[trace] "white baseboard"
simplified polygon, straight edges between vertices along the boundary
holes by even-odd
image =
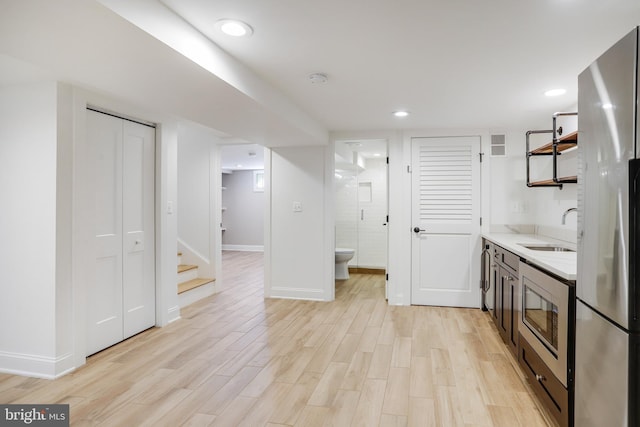
[[[325,301],[324,294],[323,290],[305,289],[296,288],[276,287],[272,287],[269,297],[273,298],[294,299],[316,301]]]
[[[171,307],[168,310],[168,320],[167,324],[171,323],[180,319],[181,319],[180,311],[180,307],[181,306],[178,305]]]
[[[262,252],[264,252],[264,246],[262,245],[230,245],[226,244],[228,245],[222,245],[222,250],[237,251]]]
[[[6,352],[0,352],[0,372],[16,375],[47,379],[55,379],[64,375],[74,370],[73,358],[71,353],[57,357],[52,357]]]

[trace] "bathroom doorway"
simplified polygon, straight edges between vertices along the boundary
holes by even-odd
[[[351,248],[356,251],[349,264],[349,272],[385,274],[387,266],[388,178],[387,139],[336,140],[335,147],[335,239],[337,248]]]

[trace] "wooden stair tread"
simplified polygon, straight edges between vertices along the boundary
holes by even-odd
[[[215,281],[215,279],[209,278],[197,278],[178,284],[178,294],[191,290],[204,285]]]
[[[177,272],[180,273],[194,269],[198,268],[197,265],[191,265],[183,264],[179,264],[177,267]]]

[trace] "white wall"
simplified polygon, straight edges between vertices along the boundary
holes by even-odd
[[[63,131],[58,135],[57,119],[58,85],[54,81],[0,88],[0,183],[4,206],[0,215],[0,284],[3,293],[0,302],[0,371],[22,373],[38,372],[43,376],[53,377],[61,373],[67,367],[70,339],[56,339],[58,326],[67,331],[69,324],[57,325],[56,310],[69,307],[65,297],[69,287],[69,251],[68,240],[70,228],[67,219],[57,217],[57,199],[68,204],[69,193],[58,194],[56,184],[68,185],[69,177],[65,172],[58,176],[58,153],[61,167],[67,166],[69,158],[67,139],[58,148],[58,137],[68,137]],[[68,209],[61,209],[59,214],[68,214]],[[65,322],[63,313],[60,320]],[[59,231],[61,241],[57,240]]]
[[[506,145],[506,157],[491,157],[488,141],[484,149],[485,154],[484,161],[490,188],[490,195],[483,194],[483,204],[487,204],[489,209],[489,217],[485,219],[490,228],[497,225],[534,224],[536,219],[537,201],[536,193],[526,186],[526,159],[525,136],[526,130],[509,130],[504,132]],[[547,159],[537,158],[532,161],[541,160]]]
[[[276,148],[267,151],[265,158],[266,193],[269,205],[265,217],[268,232],[265,241],[265,296],[270,297],[294,298],[318,300],[333,300],[334,281],[333,198],[333,145],[330,146],[299,148]],[[302,207],[302,212],[293,212],[293,202],[299,202]]]
[[[489,166],[490,194],[489,202],[490,214],[490,227],[494,230],[505,230],[502,225],[535,225],[551,227],[561,234],[574,232],[577,227],[576,214],[567,215],[565,226],[561,224],[562,215],[567,209],[577,206],[577,184],[565,184],[562,189],[551,187],[526,187],[526,130],[511,130],[506,132],[507,157],[495,157],[485,156]],[[549,179],[553,176],[551,157],[531,157],[531,181]],[[558,159],[559,175],[575,175],[577,170],[577,150],[561,154]],[[535,148],[551,140],[551,134],[531,135],[531,148]],[[551,118],[549,124],[540,128],[551,129]]]
[[[198,265],[200,277],[216,278],[216,269],[217,246],[219,242],[220,222],[218,197],[220,182],[216,167],[219,161],[218,146],[219,139],[212,131],[197,125],[181,124],[178,128],[178,200],[177,207],[179,248],[183,255],[183,262],[190,264]]]
[[[253,170],[236,170],[231,173],[222,175],[222,184],[225,189],[222,194],[223,207],[227,209],[222,212],[223,225],[226,230],[222,235],[223,249],[235,250],[262,250],[264,246],[264,208],[265,202],[264,191],[253,191]]]
[[[73,246],[73,141],[73,94],[72,87],[58,83],[57,88],[57,159],[56,200],[56,304],[55,309],[56,321],[56,375],[60,375],[66,371],[71,370],[74,365],[73,353],[74,349],[73,306],[72,280]]]

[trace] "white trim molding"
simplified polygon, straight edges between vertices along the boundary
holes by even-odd
[[[272,287],[271,290],[270,298],[295,299],[301,300],[320,301],[325,301],[325,296],[323,290],[319,289],[304,289],[298,288],[276,287]]]
[[[6,352],[0,352],[0,372],[16,375],[26,376],[47,379],[56,379],[74,370],[73,358],[73,354],[69,353],[56,357]]]
[[[264,246],[262,245],[239,245],[223,244],[222,246],[222,250],[236,251],[259,252],[264,252]]]

